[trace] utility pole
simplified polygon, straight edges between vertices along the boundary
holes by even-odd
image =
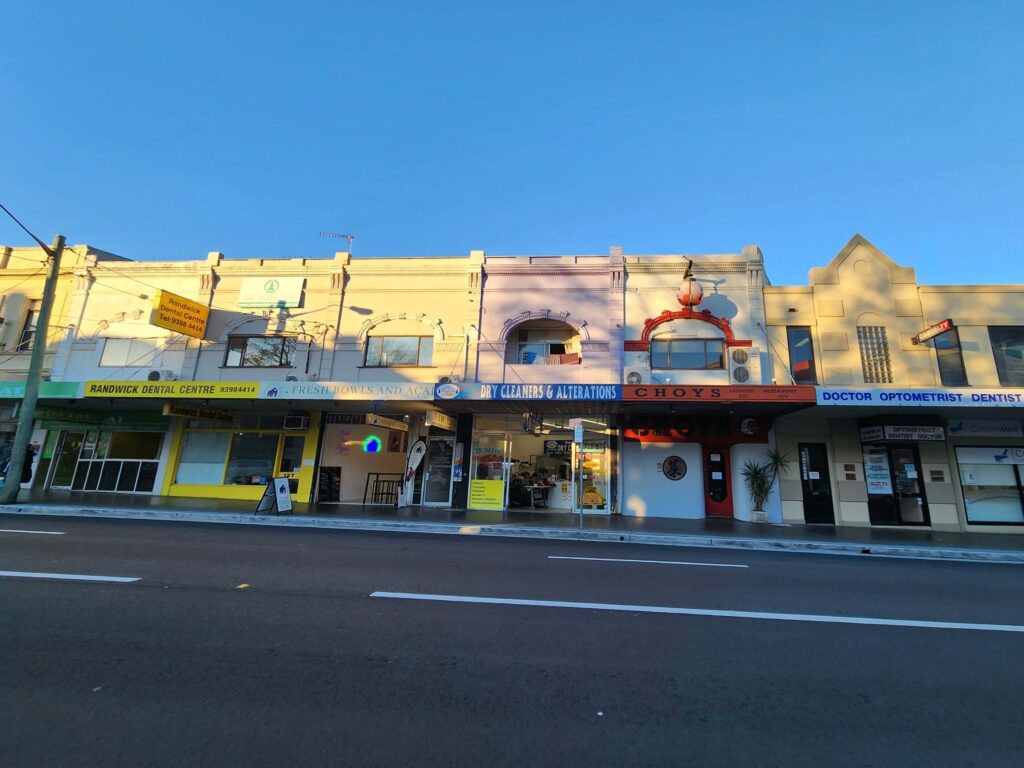
[[[48,256],[49,267],[44,286],[32,347],[29,369],[26,379],[24,396],[19,411],[19,418],[6,477],[0,493],[0,504],[16,503],[27,450],[33,429],[41,379],[41,374],[46,352],[49,325],[60,268],[60,263],[65,244],[65,238],[58,234],[50,247],[40,244]]]

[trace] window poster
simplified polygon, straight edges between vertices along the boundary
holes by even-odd
[[[887,452],[864,452],[864,472],[868,493],[872,495],[891,495],[893,491]]]

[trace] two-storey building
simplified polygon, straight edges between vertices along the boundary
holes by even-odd
[[[785,521],[844,525],[915,526],[949,530],[1021,532],[1024,528],[1024,500],[1021,490],[1024,445],[1024,286],[982,284],[931,286],[917,284],[914,268],[899,265],[864,238],[855,236],[826,267],[812,269],[807,286],[766,286],[764,293],[770,343],[774,351],[774,376],[778,381],[817,386],[816,406],[776,421],[777,444],[794,459],[780,486]]]

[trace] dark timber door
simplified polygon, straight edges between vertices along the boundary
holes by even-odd
[[[805,523],[835,524],[831,490],[830,477],[826,445],[818,443],[801,443],[798,447]]]

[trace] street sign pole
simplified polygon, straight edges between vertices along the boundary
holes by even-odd
[[[579,527],[582,532],[584,525],[583,490],[584,486],[583,479],[583,441],[584,431],[582,423],[582,419],[574,419],[569,422],[573,425],[574,435],[573,440],[576,452],[576,460],[578,482],[577,493],[577,499],[579,510]]]

